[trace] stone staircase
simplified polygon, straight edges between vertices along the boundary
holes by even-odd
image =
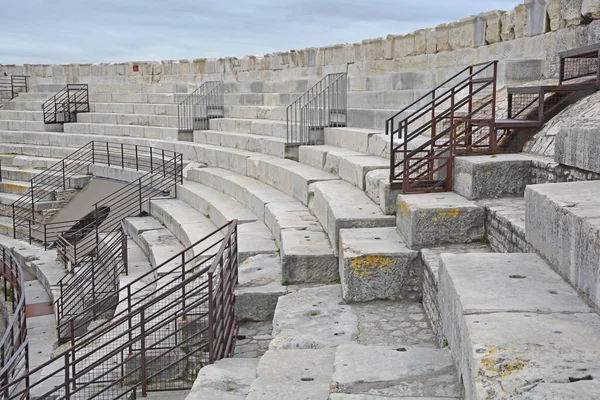
[[[388,92],[389,82],[365,82],[371,93],[349,99],[349,128],[325,128],[323,146],[285,146],[285,106],[312,84],[310,78],[293,81],[225,83],[225,118],[210,121],[210,130],[194,132],[193,142],[177,141],[176,102],[188,90],[186,85],[90,85],[91,111],[60,131],[37,131],[29,125],[10,124],[1,133],[0,153],[37,162],[66,153],[92,140],[145,145],[181,152],[191,164],[175,199],[154,199],[148,209],[149,217],[127,219],[127,233],[155,267],[233,218],[239,220],[240,270],[236,307],[242,326],[235,356],[203,368],[187,399],[275,399],[376,400],[388,398],[597,398],[598,351],[594,346],[600,320],[589,300],[597,306],[594,270],[579,271],[576,266],[595,261],[594,185],[586,182],[527,186],[567,178],[552,159],[526,154],[489,156],[456,157],[453,175],[455,193],[398,196],[389,186],[389,139],[368,122],[352,123],[354,118],[376,119],[381,111],[366,106],[398,108],[424,87]],[[36,122],[35,92],[7,103],[0,119],[12,117]],[[578,244],[576,232],[584,232],[585,242]],[[556,223],[570,229],[556,233]]]

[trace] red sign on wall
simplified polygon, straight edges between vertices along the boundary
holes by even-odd
[[[138,72],[139,70],[139,66],[137,65],[133,65],[133,72]]]

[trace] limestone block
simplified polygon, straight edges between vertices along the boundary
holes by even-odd
[[[514,17],[514,38],[520,38],[526,36],[526,29],[528,14],[526,6],[522,4],[520,4],[515,7],[514,12],[515,10]]]
[[[538,59],[529,59],[527,60],[507,60],[505,64],[504,78],[506,83],[513,82],[527,82],[541,79],[543,75],[544,60]]]
[[[454,193],[434,193],[430,194],[398,195],[397,204],[396,224],[398,231],[409,247],[414,248],[449,243],[467,243],[484,238],[484,210],[473,202],[469,201]]]
[[[598,120],[589,119],[583,123],[579,122],[575,124],[562,124],[555,139],[555,154],[554,159],[558,163],[597,173],[600,173],[600,159],[597,158],[600,151],[600,139],[598,136]]]
[[[383,54],[383,46],[384,38],[377,38],[373,39],[365,40],[362,43],[365,53],[365,61],[375,61],[384,59]]]
[[[511,11],[504,13],[500,18],[501,33],[500,34],[502,41],[510,41],[515,39],[515,17],[516,13],[515,10],[511,10]]]
[[[560,3],[561,16],[564,21],[565,27],[576,26],[581,24],[582,20],[582,6],[583,0],[561,0]]]
[[[451,50],[454,50],[462,48],[469,48],[474,46],[476,18],[472,17],[468,17],[448,24],[448,43]]]
[[[428,37],[428,34],[431,29],[423,29],[415,31],[413,34],[414,36],[414,52],[410,55],[422,55],[428,53],[428,45],[427,41]]]
[[[561,0],[546,0],[546,6],[547,18],[549,22],[550,26],[548,27],[552,32],[559,29],[564,28],[564,21],[561,14]]]
[[[435,51],[431,52],[429,46],[429,40],[428,43],[428,53],[451,51],[452,50],[452,46],[450,42],[450,24],[441,24],[434,28],[435,34],[435,41],[436,39],[435,47]]]
[[[546,4],[545,0],[525,0],[525,6],[527,10],[526,36],[533,36],[541,34],[546,31]]]
[[[581,15],[586,19],[600,19],[600,0],[583,0],[581,8]]]
[[[333,45],[335,46],[330,46],[322,48],[324,60],[324,65],[336,65],[345,63],[345,53],[343,45]]]
[[[339,272],[341,280],[343,297],[346,302],[360,302],[376,300],[419,300],[422,275],[422,265],[417,251],[408,249],[394,228],[344,229],[340,230],[339,251]]]
[[[460,195],[470,200],[475,200],[485,198],[496,198],[512,196],[523,196],[526,187],[531,181],[532,156],[518,154],[504,154],[496,156],[455,157],[454,161],[453,174],[453,190]]]
[[[393,40],[392,53],[392,58],[396,58],[395,59],[413,55],[415,51],[416,34],[410,34],[402,35],[398,35],[392,36]],[[390,37],[388,35],[388,40]]]
[[[331,348],[344,344],[355,342],[358,336],[358,317],[352,308],[343,302],[340,284],[302,289],[294,293],[281,297],[278,303],[273,320],[273,337],[268,350],[321,349]]]
[[[480,14],[480,17],[484,19],[485,23],[485,39],[484,37],[485,44],[490,44],[497,43],[502,41],[502,15],[507,14],[503,11],[496,11],[498,10]]]

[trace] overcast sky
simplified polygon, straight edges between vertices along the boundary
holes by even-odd
[[[494,9],[510,10],[520,1],[513,0],[229,0],[0,0],[0,64],[19,63],[76,63],[134,61],[254,55],[262,55],[270,52],[351,42],[393,34],[406,33]]]

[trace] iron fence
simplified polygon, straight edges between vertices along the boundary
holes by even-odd
[[[7,76],[0,76],[0,99],[7,99],[11,100],[18,96],[19,93],[23,92],[27,92],[28,88],[27,76],[21,75],[11,75]]]
[[[47,124],[77,122],[77,114],[83,112],[89,112],[89,108],[88,84],[68,84],[52,97],[42,104],[42,108],[44,116],[44,122]]]
[[[224,118],[224,104],[223,81],[207,81],[195,90],[183,101],[178,105],[178,128],[179,132],[192,132],[195,130],[209,130],[209,119]]]
[[[562,85],[569,81],[575,81],[581,83],[584,81],[595,84],[596,86],[600,84],[600,44],[595,44],[559,53],[559,85]]]
[[[201,367],[229,355],[237,328],[234,289],[237,280],[238,260],[237,221],[232,221],[212,233],[119,290],[115,307],[118,311],[113,318],[89,327],[85,334],[77,339],[72,334],[70,347],[64,352],[7,385],[0,386],[0,391],[10,390],[12,394],[8,399],[19,399],[27,396],[58,399],[106,399],[135,398],[138,393],[144,396],[150,391],[190,389]],[[23,385],[24,380],[44,370],[44,374],[30,385]]]
[[[0,342],[0,387],[0,398],[11,399],[15,392],[25,390],[29,385],[28,371],[29,367],[29,360],[27,336],[26,310],[24,276],[22,267],[8,248],[0,244],[0,279],[2,283],[4,302],[10,309],[12,316],[5,324],[5,331]]]
[[[345,127],[347,122],[347,73],[336,73],[328,75],[313,86],[286,108],[287,145],[300,145],[323,144],[322,130],[326,127]]]

